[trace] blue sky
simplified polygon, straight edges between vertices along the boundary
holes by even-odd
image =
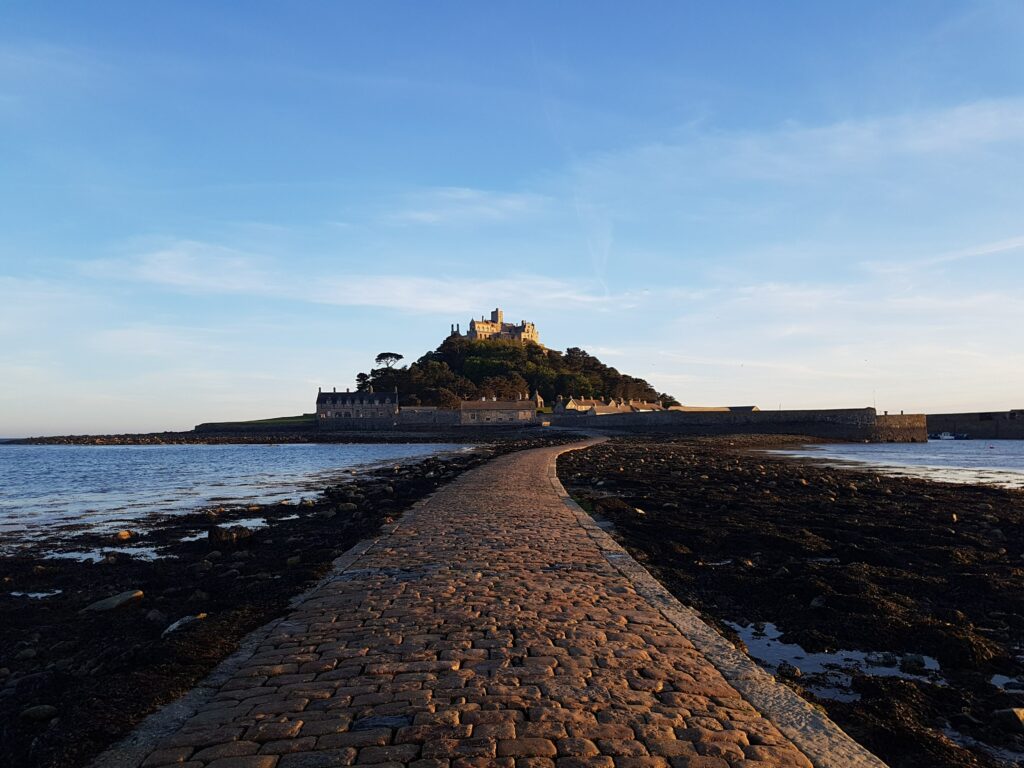
[[[1024,4],[928,2],[857,3],[455,3],[5,3],[0,18],[0,435],[175,429],[210,419],[258,417],[310,411],[317,385],[346,387],[385,348],[413,358],[437,344],[450,327],[501,305],[513,319],[533,319],[549,347],[580,346],[691,404],[757,404],[763,408],[873,405],[906,411],[1024,407]]]

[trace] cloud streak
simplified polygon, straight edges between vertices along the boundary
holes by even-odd
[[[177,242],[157,250],[126,258],[97,260],[85,265],[87,275],[105,280],[135,281],[191,294],[241,295],[339,306],[384,308],[426,313],[476,312],[482,304],[500,303],[526,309],[553,304],[592,308],[628,304],[630,297],[624,294],[612,298],[589,290],[586,285],[545,276],[515,273],[485,278],[460,276],[425,276],[409,274],[346,274],[344,269],[313,276],[295,274],[269,258],[192,240]]]
[[[542,213],[551,201],[547,196],[533,193],[502,192],[463,187],[440,187],[421,191],[408,195],[401,208],[384,216],[384,222],[401,225],[467,225],[490,224],[533,216]]]

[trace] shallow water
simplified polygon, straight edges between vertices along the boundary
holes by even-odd
[[[923,443],[894,443],[809,445],[797,450],[772,451],[779,454],[815,458],[840,464],[867,467],[889,474],[945,482],[991,485],[1007,488],[1024,488],[1024,440],[940,440]]]
[[[917,665],[911,673],[906,667],[907,657],[896,654],[875,654],[851,650],[815,653],[805,651],[800,645],[781,641],[782,632],[773,624],[749,625],[725,622],[740,636],[752,657],[773,673],[778,674],[781,665],[787,664],[801,670],[804,686],[820,697],[840,701],[856,701],[860,696],[851,690],[852,677],[859,674],[880,677],[895,677],[918,680],[945,686],[938,661],[931,657],[921,656],[916,658]]]
[[[311,496],[322,484],[348,475],[356,468],[407,461],[467,447],[453,444],[288,444],[278,445],[65,446],[37,445],[0,445],[0,549],[28,539],[36,539],[81,529],[107,531],[125,527],[154,514],[187,511],[205,506],[268,503]]]

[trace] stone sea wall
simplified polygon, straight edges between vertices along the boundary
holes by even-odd
[[[973,439],[1024,439],[1024,409],[997,412],[978,412],[947,414],[927,414],[927,428],[930,433],[950,432],[956,434],[964,434]]]
[[[628,432],[661,432],[689,435],[758,434],[797,434],[839,440],[902,442],[926,441],[927,433],[924,415],[878,416],[873,408],[845,409],[788,410],[747,412],[653,412],[599,416],[552,416],[553,425],[606,429]]]

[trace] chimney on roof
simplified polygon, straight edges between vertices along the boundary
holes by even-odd
[[[337,391],[336,387],[335,386],[332,390],[332,392],[336,393]]]
[[[318,387],[318,393],[319,395],[322,391],[322,389],[319,385]]]

